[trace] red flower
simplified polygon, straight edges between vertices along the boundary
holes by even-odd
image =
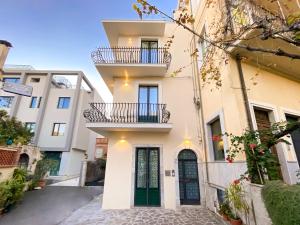
[[[264,151],[262,150],[260,150],[259,153],[259,155],[264,155]]]
[[[249,147],[252,149],[256,148],[258,146],[254,143],[250,143],[252,144],[249,144]]]
[[[213,134],[212,139],[214,142],[218,142],[221,141],[221,137],[218,135],[214,135]]]
[[[240,181],[239,179],[236,180],[235,181],[234,179],[233,184],[237,185],[241,182]]]
[[[234,162],[233,161],[233,159],[231,157],[227,156],[226,160],[230,163]]]

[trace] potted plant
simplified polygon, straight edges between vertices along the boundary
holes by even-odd
[[[243,214],[248,215],[249,211],[249,207],[248,204],[245,199],[245,194],[243,189],[242,186],[238,180],[237,180],[233,182],[226,191],[226,199],[231,207],[232,207],[232,213],[230,216],[230,224],[233,225],[241,225],[242,223],[242,221],[238,214],[239,213]]]
[[[45,158],[44,156],[41,160],[37,161],[37,165],[36,166],[34,175],[33,180],[32,182],[38,186],[38,187],[43,188],[46,186],[46,181],[45,179],[47,172],[56,167],[57,163],[55,160]]]
[[[225,221],[229,221],[232,213],[228,201],[224,201],[223,203],[219,205],[219,213],[223,218]]]

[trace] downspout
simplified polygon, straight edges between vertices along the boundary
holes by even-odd
[[[242,59],[240,55],[237,55],[236,58],[237,65],[239,77],[242,93],[244,103],[246,114],[247,120],[247,124],[251,131],[255,130],[254,129],[251,118],[251,113],[249,101],[248,97],[247,90],[244,77],[242,68],[241,59]]]
[[[195,67],[194,65],[194,71],[196,67],[196,71],[194,72],[196,81],[196,96],[199,97],[199,104],[197,116],[198,116],[199,119],[199,110],[200,112],[200,119],[202,134],[201,140],[203,144],[204,152],[206,176],[206,181],[208,185],[210,183],[209,178],[208,162],[207,151],[207,147],[205,127],[205,123],[203,111],[201,88],[201,84],[199,76],[200,76],[199,71],[197,60],[198,58],[197,54],[194,54],[193,59],[194,63],[196,63]],[[194,49],[196,49],[197,43],[195,34],[193,34],[193,39]],[[190,0],[190,8],[192,16],[193,16],[192,7],[192,3]],[[192,25],[192,29],[195,30],[195,26],[193,22]]]

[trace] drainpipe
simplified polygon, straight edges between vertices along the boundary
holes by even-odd
[[[193,67],[195,71],[195,67],[196,67],[196,71],[194,72],[196,84],[195,83],[196,89],[195,88],[196,93],[196,97],[199,97],[199,103],[197,117],[199,118],[200,116],[200,120],[202,133],[201,137],[203,145],[204,151],[205,164],[206,176],[206,180],[208,185],[210,183],[209,178],[208,162],[207,151],[207,147],[205,127],[205,122],[204,118],[203,109],[201,89],[201,82],[199,76],[200,76],[199,71],[198,64],[197,62],[198,56],[195,54],[193,58],[194,62],[196,61],[196,66]],[[194,49],[196,49],[197,43],[195,34],[193,34],[193,40],[192,40],[194,47]],[[190,0],[190,8],[192,14],[192,3]],[[195,30],[195,26],[193,22],[192,25],[192,29]],[[199,116],[199,112],[200,110],[200,114]],[[206,188],[204,188],[205,190],[206,192]]]
[[[240,82],[243,98],[246,114],[248,126],[248,129],[249,127],[252,132],[254,129],[251,118],[251,114],[249,101],[248,97],[247,90],[243,73],[241,61],[241,56],[238,54],[236,57],[236,59],[238,71]]]

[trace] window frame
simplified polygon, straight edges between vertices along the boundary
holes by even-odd
[[[71,101],[71,97],[59,97],[58,100],[57,105],[57,109],[69,109]],[[60,100],[63,100],[62,106],[64,106],[65,102],[65,99],[68,99],[68,104],[66,108],[64,107],[60,107]]]
[[[220,110],[212,115],[210,119],[206,122],[206,134],[207,146],[209,150],[208,156],[209,154],[209,160],[213,162],[226,162],[226,159],[227,155],[226,151],[228,148],[228,142],[227,138],[224,134],[226,130],[225,129],[225,123],[224,114],[223,110]],[[223,134],[222,136],[224,152],[224,159],[222,160],[217,160],[216,161],[214,152],[212,136],[211,123],[215,122],[218,118],[220,120],[221,132]]]
[[[51,136],[64,136],[65,133],[66,123],[56,123],[58,122],[54,123],[53,124]],[[63,134],[60,134],[60,129],[61,125],[64,125],[64,130]],[[58,126],[57,134],[55,134],[55,130],[57,124]]]
[[[25,125],[26,129],[30,128],[29,131],[30,129],[31,133],[35,134],[36,124],[36,122],[25,122]],[[32,130],[32,125],[34,125],[34,130]],[[31,126],[28,126],[29,125]]]
[[[29,108],[35,109],[33,108],[39,108],[39,98],[36,96],[32,96],[30,102]],[[33,104],[33,100],[36,99],[34,107]]]
[[[2,98],[10,99],[10,102],[9,102],[7,107],[1,107],[1,106],[0,104],[0,108],[4,109],[8,109],[11,108],[12,104],[14,100],[14,96],[0,96],[0,100]]]
[[[4,82],[11,83],[20,83],[20,77],[3,77],[2,81]],[[5,81],[8,80],[12,80],[12,79],[16,80],[13,82]]]

